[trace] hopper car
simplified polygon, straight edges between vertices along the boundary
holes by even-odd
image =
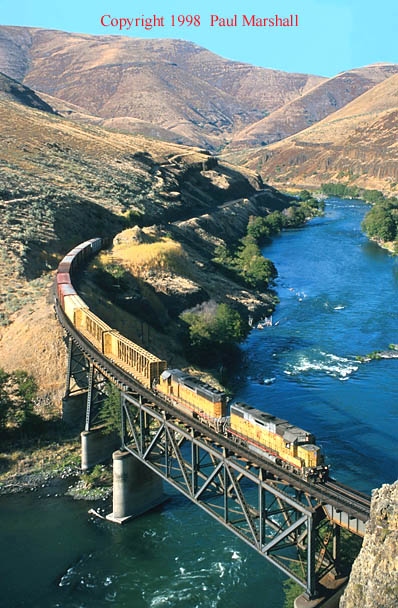
[[[155,392],[178,409],[203,423],[264,459],[275,463],[281,467],[311,481],[321,482],[327,480],[329,467],[325,464],[324,457],[312,434],[283,420],[244,403],[233,403],[230,408],[230,415],[227,415],[227,398],[225,393],[178,369],[168,369],[166,362],[120,334],[95,315],[77,292],[73,284],[74,275],[81,264],[109,243],[104,239],[96,238],[87,241],[73,248],[60,262],[55,279],[55,290],[59,305],[75,328],[90,341],[97,350],[129,373],[144,386]]]

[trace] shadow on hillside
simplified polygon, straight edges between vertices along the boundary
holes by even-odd
[[[35,240],[29,242],[29,252],[24,261],[24,270],[26,278],[30,280],[37,278],[45,271],[56,267],[61,257],[74,247],[85,240],[97,237],[113,237],[125,227],[125,220],[100,205],[87,201],[70,199],[61,201],[53,201],[53,230],[57,237],[56,239],[52,238],[46,242]]]

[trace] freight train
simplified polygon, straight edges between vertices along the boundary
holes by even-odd
[[[312,434],[283,420],[244,403],[231,404],[229,417],[227,413],[227,397],[225,393],[178,369],[167,369],[167,363],[123,336],[105,323],[92,312],[74,288],[72,281],[74,274],[81,264],[107,244],[106,240],[97,238],[88,240],[70,251],[60,262],[55,279],[56,295],[59,305],[75,328],[93,344],[95,348],[120,367],[125,370],[144,386],[155,392],[178,409],[212,428],[266,460],[274,462],[283,468],[312,481],[325,481],[328,476],[328,467],[324,461],[324,457]]]

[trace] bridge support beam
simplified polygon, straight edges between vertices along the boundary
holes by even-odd
[[[129,452],[117,451],[113,453],[113,512],[106,516],[108,520],[121,524],[146,512],[163,503],[167,498],[163,491],[163,486],[161,478]]]
[[[108,434],[104,434],[103,427],[99,426],[89,431],[83,431],[81,434],[81,469],[84,471],[88,470],[97,464],[105,462],[109,460],[113,451],[120,445],[120,438],[117,433]]]

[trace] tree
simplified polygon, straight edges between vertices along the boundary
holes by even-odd
[[[270,260],[263,257],[257,244],[252,240],[247,237],[241,240],[243,245],[239,249],[235,260],[235,264],[240,274],[247,284],[253,287],[262,288],[266,288],[270,282],[277,277],[277,272],[275,266]]]
[[[300,226],[305,223],[306,217],[305,208],[308,212],[308,216],[312,216],[312,211],[310,207],[304,202],[300,207],[291,206],[284,211],[282,215],[283,223],[284,227],[288,228],[291,227]]]
[[[34,402],[36,398],[38,388],[35,379],[25,371],[19,370],[13,372],[9,374],[0,368],[0,430],[23,429],[28,430],[31,422],[37,429],[37,423],[40,418],[34,414]]]
[[[312,197],[311,193],[307,190],[302,190],[299,194],[299,196],[300,200],[305,201],[306,201],[312,198]]]
[[[376,203],[384,200],[384,196],[382,192],[377,190],[365,190],[363,196],[366,201],[372,203]]]
[[[217,309],[214,321],[213,332],[214,340],[219,344],[226,344],[230,345],[241,342],[247,336],[247,327],[237,311],[234,310],[225,303],[220,303]]]
[[[12,405],[9,409],[7,417],[9,422],[16,427],[20,428],[27,424],[33,416],[34,400],[37,395],[38,386],[34,378],[25,371],[17,370],[11,376],[14,386]]]
[[[389,211],[379,205],[375,205],[366,215],[361,225],[362,228],[370,238],[376,238],[385,241],[391,241],[395,239],[397,232],[396,225]]]
[[[261,239],[269,237],[271,233],[270,227],[267,223],[266,218],[254,216],[251,216],[248,225],[247,230],[247,234],[254,238],[257,241]]]
[[[214,256],[213,261],[228,267],[232,265],[233,258],[232,257],[228,249],[224,244],[217,246],[214,251]]]
[[[283,226],[283,221],[281,213],[279,211],[275,211],[271,213],[265,218],[266,223],[268,226],[270,230],[271,234],[276,234],[280,232],[282,230]]]
[[[110,383],[105,387],[106,398],[103,404],[99,415],[99,419],[104,428],[105,433],[111,434],[116,431],[121,432],[121,410],[120,391],[115,384]]]
[[[225,303],[218,304],[211,300],[181,314],[181,318],[188,326],[190,346],[199,348],[202,352],[210,352],[216,346],[220,347],[227,346],[231,346],[240,342],[246,337],[248,330],[248,326],[238,313]]]
[[[10,377],[4,370],[0,368],[0,431],[6,427],[8,410],[9,410],[11,403],[8,392],[6,387]]]

